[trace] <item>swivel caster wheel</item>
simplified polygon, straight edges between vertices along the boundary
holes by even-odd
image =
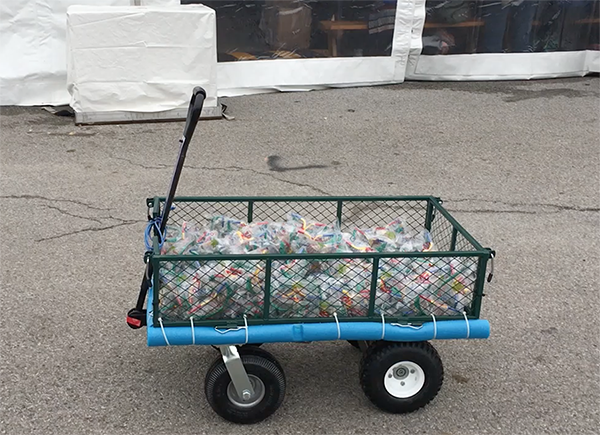
[[[285,398],[286,382],[283,371],[278,363],[270,358],[256,354],[245,354],[242,350],[239,356],[236,355],[245,370],[244,378],[248,388],[238,392],[223,358],[218,358],[208,370],[205,381],[205,392],[208,403],[216,413],[225,419],[234,423],[243,424],[258,423],[273,414],[280,406]],[[239,377],[242,372],[235,366],[234,376]]]

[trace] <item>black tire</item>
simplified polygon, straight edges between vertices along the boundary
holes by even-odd
[[[256,343],[252,344],[246,344],[238,346],[239,350],[240,349],[251,346],[258,347],[262,346],[264,344],[262,343]],[[212,348],[219,352],[220,352],[219,348],[217,346],[213,345],[211,345]]]
[[[358,340],[347,340],[347,342],[355,348],[359,350],[361,350],[360,345]],[[367,345],[367,346],[371,346],[376,341],[366,341]]]
[[[367,349],[363,354],[359,363],[359,376],[363,372],[363,368],[366,361],[370,359],[371,354],[379,350],[380,348],[388,346],[397,342],[384,341],[378,340],[380,341],[373,341],[369,343]]]
[[[270,360],[262,356],[241,354],[241,358],[247,373],[252,380],[258,379],[262,384],[264,394],[253,406],[245,407],[237,405],[228,392],[231,383],[231,379],[222,358],[218,358],[208,370],[205,381],[205,392],[208,403],[217,414],[229,421],[240,424],[250,424],[257,423],[267,418],[279,408],[284,399],[286,387],[285,377],[281,368]],[[259,390],[255,383],[255,391]]]
[[[357,340],[347,340],[349,344],[355,348],[360,350],[360,348],[359,344]]]
[[[366,353],[361,363],[360,376],[361,387],[369,400],[381,410],[396,414],[413,412],[429,403],[437,394],[442,386],[444,374],[442,362],[435,348],[427,342],[389,343],[375,345],[370,351]],[[397,369],[391,369],[396,365]]]
[[[266,350],[252,345],[244,345],[239,348],[238,351],[240,355],[252,355],[262,357],[267,359],[274,363],[284,374],[283,369],[276,357]],[[285,374],[284,377],[285,380]]]

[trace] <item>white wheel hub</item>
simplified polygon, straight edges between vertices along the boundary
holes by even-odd
[[[254,395],[250,395],[249,393],[247,397],[240,398],[236,391],[234,386],[232,382],[229,383],[227,390],[227,395],[231,403],[240,408],[250,408],[256,405],[264,398],[266,389],[264,384],[262,380],[254,375],[248,373],[248,377],[254,391]]]
[[[402,361],[392,365],[385,373],[384,382],[384,387],[389,394],[397,398],[408,398],[413,396],[421,390],[425,382],[425,374],[422,368],[417,364],[411,361]]]

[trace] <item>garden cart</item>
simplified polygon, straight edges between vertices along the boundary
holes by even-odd
[[[221,352],[206,374],[205,392],[209,405],[222,417],[236,423],[257,423],[275,412],[284,398],[287,383],[283,368],[272,354],[259,346],[266,343],[346,340],[363,352],[359,373],[360,385],[370,401],[385,412],[410,413],[434,399],[443,382],[443,365],[430,340],[481,339],[489,337],[489,323],[479,317],[489,261],[493,276],[493,250],[481,246],[444,208],[441,199],[432,196],[362,197],[175,197],[176,189],[206,93],[198,87],[193,92],[176,165],[167,196],[147,198],[148,216],[146,266],[136,307],[128,312],[127,324],[134,329],[146,327],[148,346],[211,345]],[[421,231],[422,237],[408,236]]]

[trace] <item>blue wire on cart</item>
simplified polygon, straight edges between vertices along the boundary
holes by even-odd
[[[153,251],[152,234],[152,228],[154,228],[156,233],[159,237],[159,247],[162,247],[165,239],[165,235],[160,231],[161,217],[159,216],[149,221],[145,231],[145,235],[144,239],[145,245],[147,251]]]

